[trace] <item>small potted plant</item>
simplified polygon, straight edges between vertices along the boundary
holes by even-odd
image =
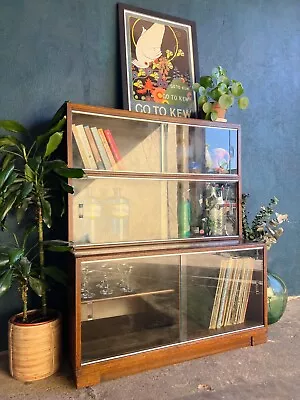
[[[15,121],[4,120],[0,121],[0,128],[10,132],[9,135],[0,137],[0,225],[3,230],[7,229],[9,215],[17,220],[24,230],[24,239],[21,246],[16,238],[16,245],[0,248],[0,296],[10,289],[14,280],[18,281],[22,296],[23,304],[23,313],[13,316],[9,322],[9,358],[11,375],[23,381],[32,381],[49,376],[57,370],[59,365],[59,348],[61,323],[59,313],[54,310],[49,310],[47,306],[47,290],[52,280],[59,282],[64,281],[64,272],[56,266],[48,265],[45,260],[45,251],[69,251],[70,247],[68,242],[57,240],[45,240],[45,232],[52,227],[53,213],[64,214],[64,199],[65,193],[73,193],[73,188],[66,182],[66,178],[83,177],[82,169],[68,168],[65,162],[55,156],[62,141],[66,121],[63,115],[64,110],[60,110],[54,117],[49,129],[44,133],[37,136],[31,134],[22,125]],[[27,294],[30,287],[41,299],[41,310],[27,311]],[[31,249],[26,248],[27,236],[36,234],[35,243]]]
[[[242,219],[243,237],[245,241],[264,242],[266,245],[268,250],[277,242],[284,232],[281,224],[288,221],[288,215],[275,212],[275,208],[279,201],[276,197],[271,198],[267,206],[261,206],[259,211],[255,215],[251,224],[248,221],[247,200],[250,194],[242,194]],[[267,277],[268,317],[268,323],[271,324],[277,322],[282,316],[286,307],[288,295],[286,284],[279,275],[268,270]]]
[[[248,97],[243,96],[244,90],[242,83],[238,81],[229,79],[226,71],[223,67],[219,66],[212,70],[212,75],[202,76],[201,75],[199,83],[193,83],[193,89],[198,95],[198,103],[201,110],[205,116],[205,119],[210,119],[214,121],[225,121],[225,114],[227,109],[234,105],[235,99],[237,99],[238,107],[241,109],[246,109],[250,103]]]

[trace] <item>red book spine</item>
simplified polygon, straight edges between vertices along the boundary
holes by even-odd
[[[115,160],[116,160],[116,162],[120,161],[122,157],[121,156],[115,141],[110,130],[109,129],[105,129],[104,132],[104,134],[110,147]]]

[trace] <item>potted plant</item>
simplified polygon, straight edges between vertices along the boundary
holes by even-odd
[[[205,119],[224,121],[226,110],[232,106],[237,98],[238,107],[241,109],[246,109],[250,103],[248,97],[243,96],[244,90],[242,83],[238,81],[229,78],[226,71],[223,67],[219,66],[212,70],[212,75],[201,76],[199,83],[193,83],[193,89],[198,95],[198,104],[205,116]]]
[[[275,244],[284,232],[284,230],[281,225],[288,220],[288,215],[275,212],[275,208],[279,201],[276,197],[271,198],[267,206],[261,206],[260,209],[256,214],[251,224],[248,221],[247,200],[250,194],[242,194],[242,220],[243,236],[245,241],[265,242],[268,250]],[[282,316],[286,307],[288,294],[286,284],[279,275],[268,270],[267,276],[268,322],[269,324],[277,322]]]
[[[66,182],[66,178],[83,177],[82,169],[68,168],[65,162],[55,156],[63,138],[63,133],[66,122],[62,108],[54,117],[48,130],[40,135],[34,136],[16,121],[0,120],[0,127],[9,132],[9,135],[0,137],[0,225],[3,230],[7,229],[8,216],[15,217],[18,223],[23,224],[24,232],[24,238],[21,247],[16,240],[17,247],[13,246],[0,249],[0,296],[12,287],[13,280],[17,280],[21,289],[23,304],[23,312],[12,317],[9,322],[9,357],[11,374],[18,379],[25,381],[31,381],[43,378],[50,375],[56,371],[59,365],[60,317],[59,313],[47,308],[47,290],[52,279],[61,283],[64,279],[64,272],[55,266],[47,265],[45,261],[45,251],[67,251],[71,248],[67,242],[58,240],[45,240],[46,230],[52,227],[53,211],[64,213],[64,199],[65,193],[73,193],[73,188]],[[30,287],[41,299],[41,309],[27,312],[27,294]],[[36,242],[30,250],[26,248],[27,237],[34,234],[38,235]]]

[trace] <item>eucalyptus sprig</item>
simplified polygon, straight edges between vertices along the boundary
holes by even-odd
[[[254,218],[251,224],[249,223],[248,219],[247,202],[249,195],[244,193],[242,196],[242,220],[243,236],[245,240],[250,241],[262,242],[266,243],[268,249],[270,249],[273,244],[277,243],[280,236],[284,233],[284,229],[280,225],[284,222],[288,221],[288,214],[281,214],[276,212],[275,209],[279,201],[275,196],[271,198],[267,206],[262,205],[257,213]]]

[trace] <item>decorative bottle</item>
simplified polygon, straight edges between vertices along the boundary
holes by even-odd
[[[116,241],[123,241],[128,240],[129,232],[129,200],[121,195],[121,188],[113,188],[114,194],[109,200],[111,215],[110,214],[111,219],[110,223],[111,233],[112,239]]]

